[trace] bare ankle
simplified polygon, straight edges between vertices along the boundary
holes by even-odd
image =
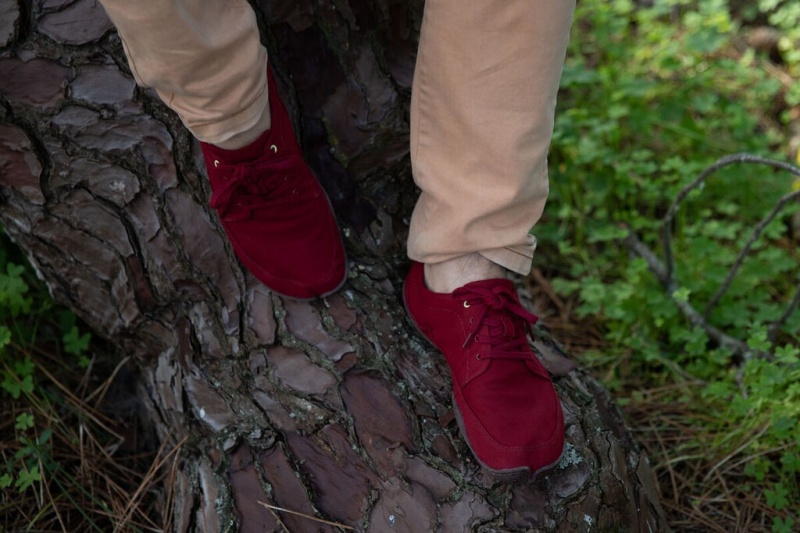
[[[470,282],[497,278],[506,278],[506,269],[477,253],[473,253],[437,263],[425,263],[424,268],[425,283],[431,291],[439,293],[449,293]]]

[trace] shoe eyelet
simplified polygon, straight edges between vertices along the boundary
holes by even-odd
[[[218,161],[220,160],[214,160],[213,163],[214,167],[217,168],[218,168],[220,162]]]
[[[476,354],[475,358],[480,361],[482,359],[480,353]]]
[[[273,143],[270,147],[270,148],[273,152],[277,154],[278,152],[278,147],[275,145]]]
[[[474,317],[470,317],[469,322],[471,324],[475,323],[474,322]]]
[[[468,308],[472,306],[465,300],[463,303],[463,307],[466,308]]]

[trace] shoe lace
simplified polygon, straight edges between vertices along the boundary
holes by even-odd
[[[499,285],[492,288],[469,286],[459,288],[453,293],[456,298],[463,299],[465,308],[475,305],[481,306],[480,314],[473,322],[473,326],[464,343],[464,348],[471,340],[477,343],[489,344],[490,349],[486,357],[497,358],[525,359],[534,357],[528,343],[528,333],[532,334],[531,327],[539,318],[526,310],[519,302],[513,289],[505,285]]]
[[[291,180],[287,178],[291,173],[294,162],[291,158],[285,157],[280,159],[265,158],[254,161],[234,164],[221,163],[215,168],[223,177],[220,181],[220,185],[213,190],[209,203],[211,207],[218,211],[222,215],[226,215],[234,204],[233,199],[241,193],[245,193],[251,197],[267,197],[275,193]],[[235,204],[247,215],[262,204],[254,201]],[[279,176],[285,176],[282,181]]]

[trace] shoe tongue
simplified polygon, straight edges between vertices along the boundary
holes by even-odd
[[[479,293],[486,291],[492,293],[498,289],[502,292],[506,293],[517,303],[519,303],[518,296],[513,283],[511,280],[500,278],[492,278],[468,283],[461,288],[466,289],[472,289]],[[521,327],[521,318],[505,309],[493,309],[491,304],[486,312],[490,315],[501,321],[502,333],[500,333],[498,338],[511,339],[521,334],[518,328]],[[488,325],[481,326],[482,333],[488,334]]]

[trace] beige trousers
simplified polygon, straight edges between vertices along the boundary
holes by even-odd
[[[536,240],[528,232],[540,218],[548,193],[547,154],[552,133],[555,102],[575,0],[427,0],[413,85],[411,109],[411,150],[413,177],[422,191],[412,217],[408,245],[408,257],[429,264],[476,252],[511,270],[525,274],[529,272]],[[152,87],[198,139],[217,144],[257,127],[268,108],[265,68],[267,53],[261,44],[253,11],[245,0],[100,0],[120,34],[133,74],[140,85]]]

